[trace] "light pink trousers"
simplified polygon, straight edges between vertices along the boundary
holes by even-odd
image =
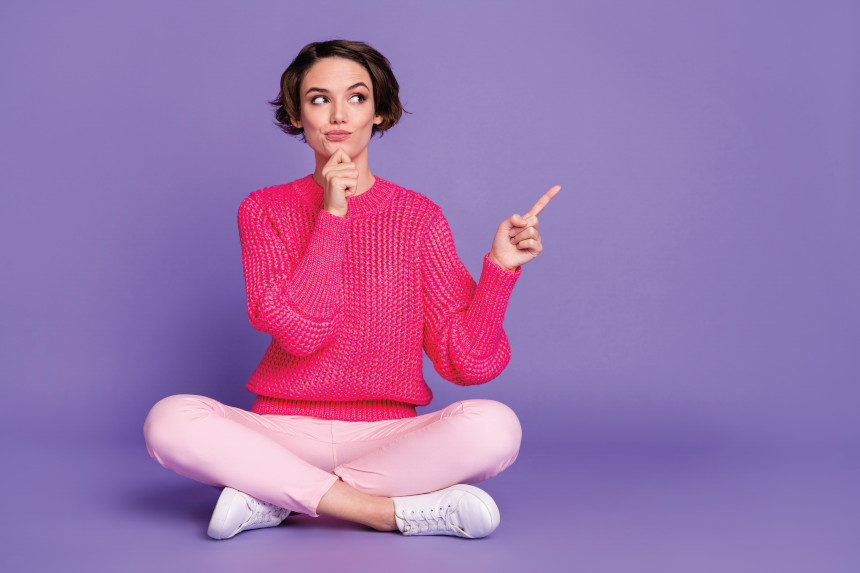
[[[522,431],[518,418],[511,408],[501,402],[485,399],[469,399],[456,402],[440,410],[409,418],[374,421],[342,421],[295,415],[256,414],[200,395],[178,394],[163,398],[152,407],[145,420],[143,430],[148,453],[164,467],[189,478],[217,487],[229,486],[276,505],[317,518],[319,501],[338,479],[367,494],[378,496],[400,496],[430,492],[458,483],[475,483],[495,476],[513,463],[519,453]]]

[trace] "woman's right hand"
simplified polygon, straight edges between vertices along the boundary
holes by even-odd
[[[321,170],[325,182],[324,189],[324,209],[333,215],[345,217],[347,213],[347,198],[355,194],[358,182],[358,171],[354,163],[342,148],[338,147]]]

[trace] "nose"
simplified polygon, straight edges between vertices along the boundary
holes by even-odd
[[[332,110],[331,123],[334,124],[344,123],[347,119],[346,114],[346,106],[341,102],[335,102],[331,108]]]

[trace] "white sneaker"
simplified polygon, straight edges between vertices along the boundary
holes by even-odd
[[[479,538],[484,537],[496,529],[500,522],[500,512],[495,502],[488,493],[474,486],[466,484],[456,484],[437,491],[416,495],[392,497],[395,508],[395,518],[398,529],[405,535],[452,535],[468,538]]]
[[[213,512],[208,529],[208,535],[214,539],[227,539],[244,530],[277,526],[287,517],[291,514],[290,510],[258,499],[250,495],[230,487],[224,487]]]

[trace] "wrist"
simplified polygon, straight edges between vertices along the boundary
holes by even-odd
[[[512,268],[506,265],[499,261],[497,257],[495,257],[492,251],[489,254],[490,260],[498,266],[509,272],[516,272],[519,268],[519,266]]]
[[[329,209],[331,208],[324,207],[324,210],[330,214],[341,218],[345,218],[347,214],[346,212],[342,212],[342,213],[334,209]]]

